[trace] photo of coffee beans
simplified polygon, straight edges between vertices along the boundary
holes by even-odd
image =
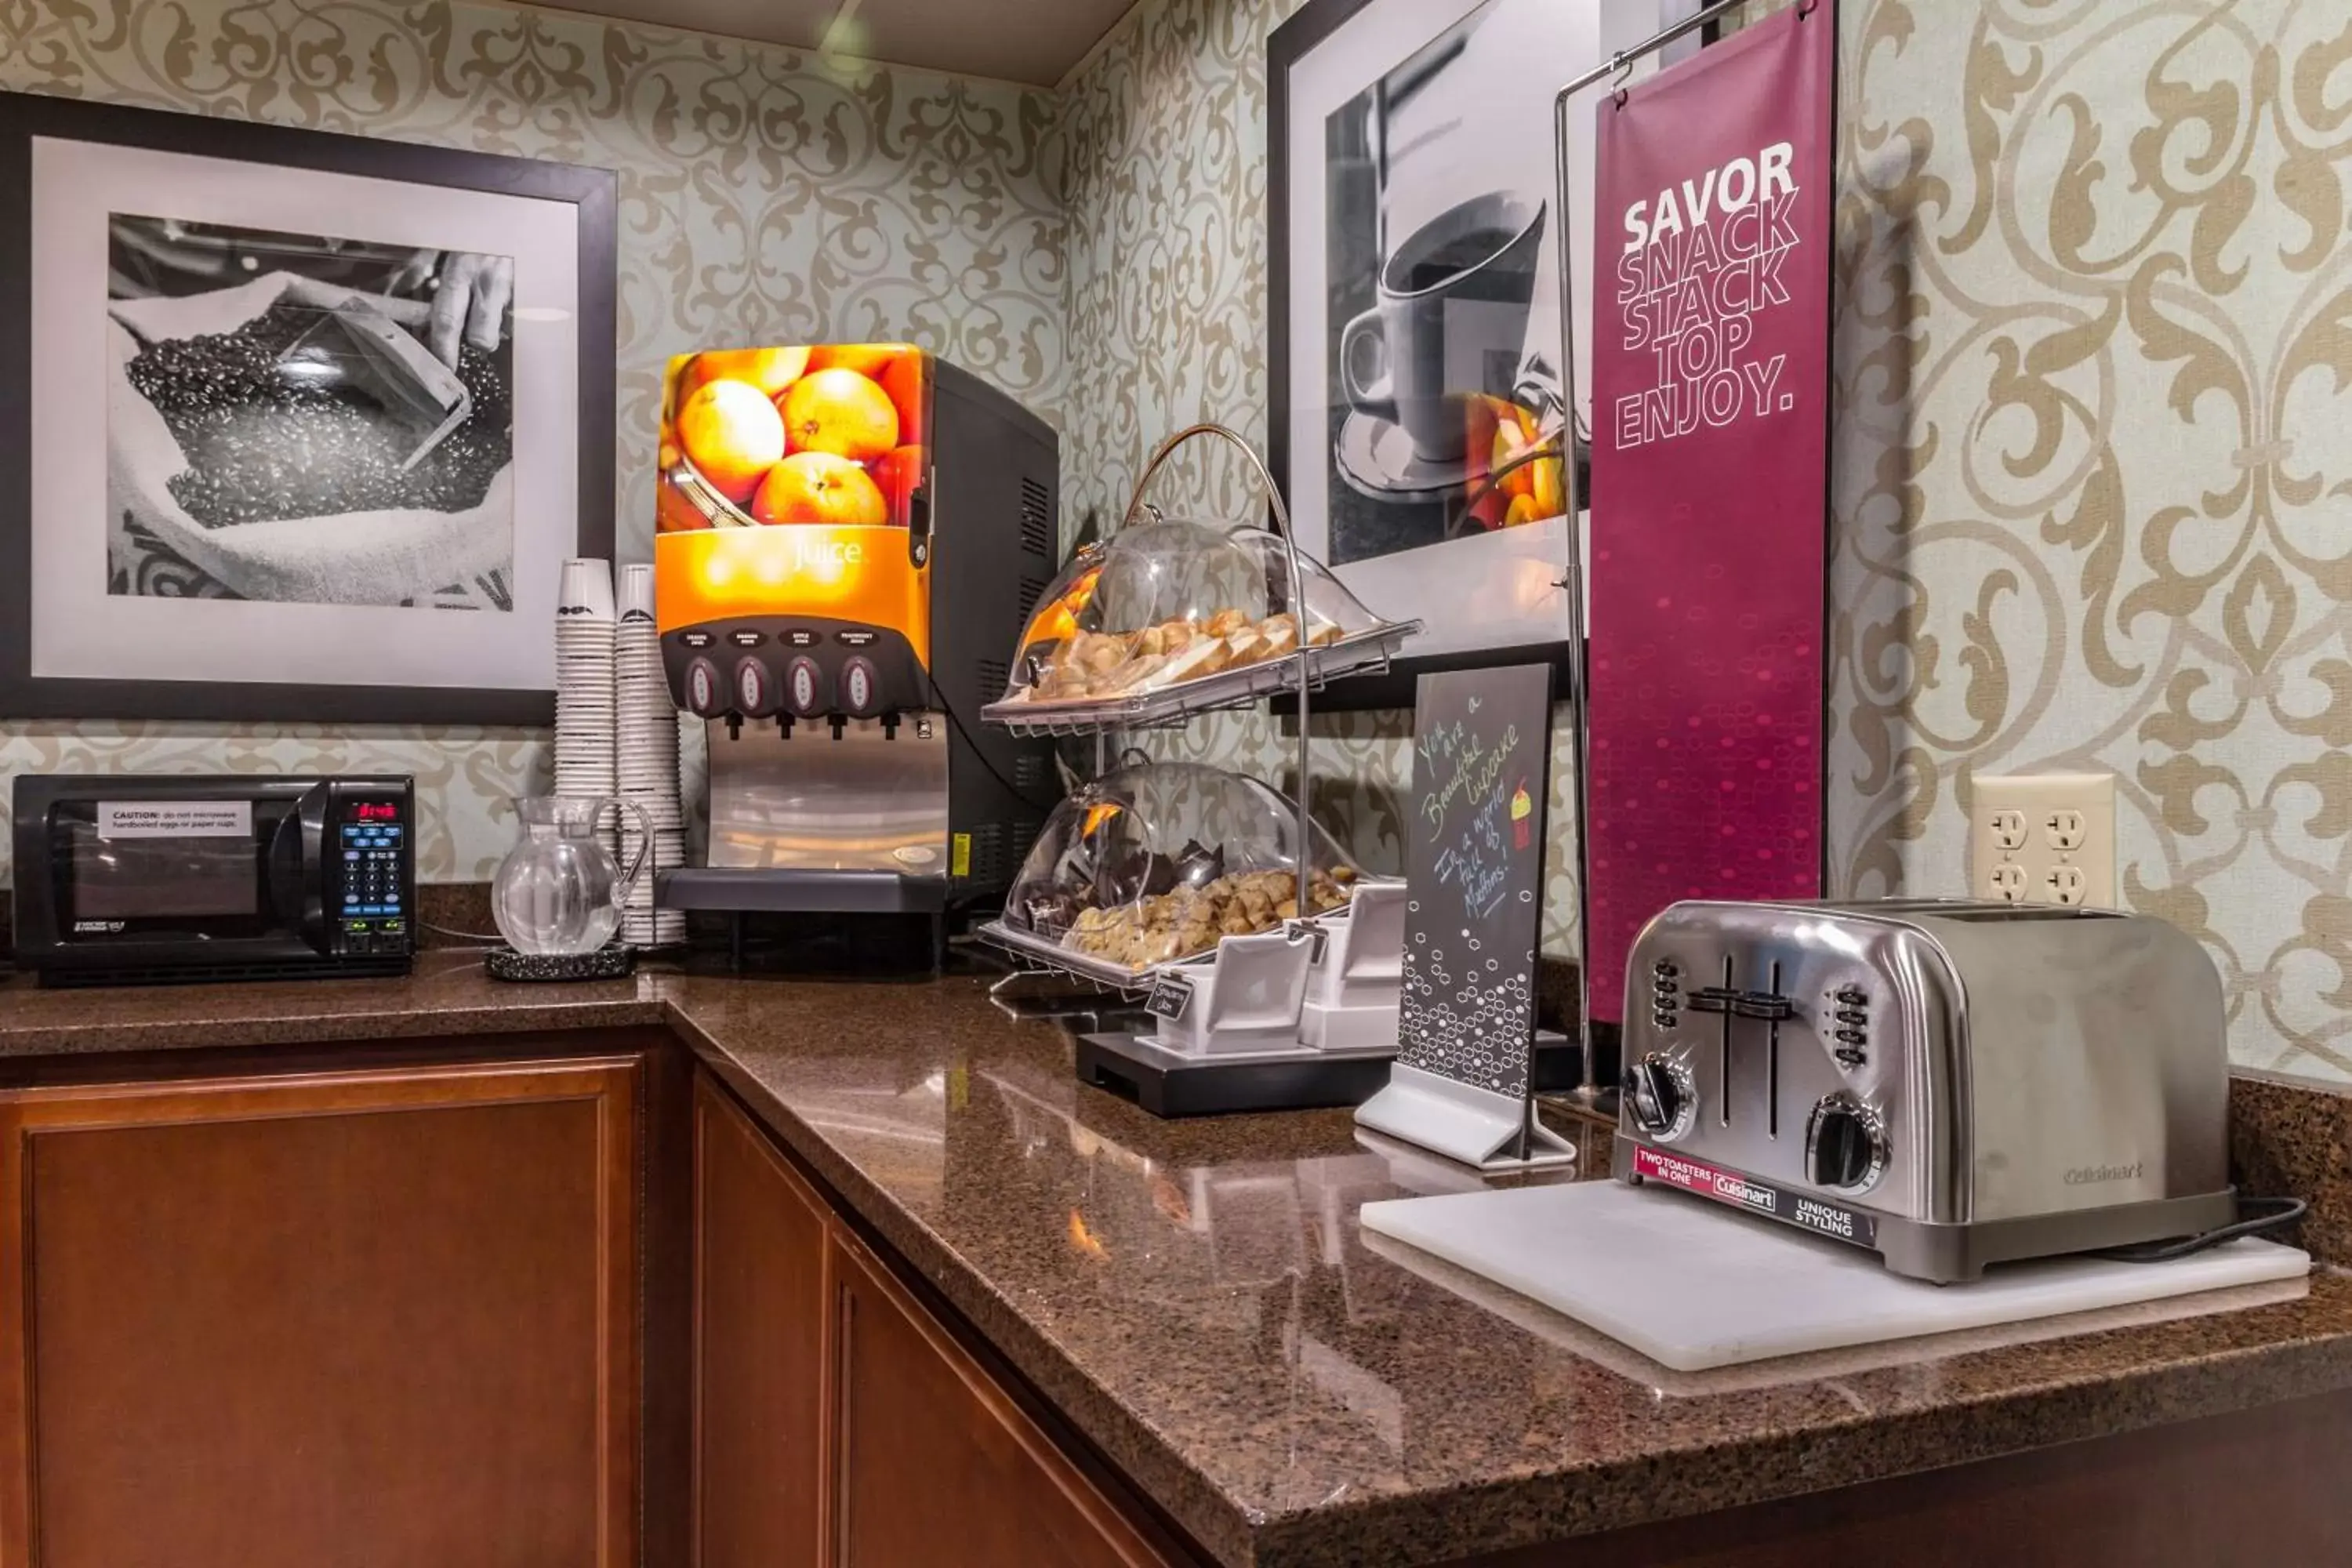
[[[470,416],[407,468],[403,468],[420,445],[417,429],[363,387],[344,380],[303,378],[284,374],[280,356],[320,320],[316,308],[282,300],[234,331],[144,343],[127,367],[130,383],[162,416],[188,465],[168,482],[173,499],[204,527],[401,510],[458,512],[478,507],[511,458],[511,345],[486,353],[467,344],[454,369],[472,398]]]

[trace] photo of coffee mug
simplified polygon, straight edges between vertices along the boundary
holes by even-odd
[[[1417,229],[1393,247],[1379,276],[1376,304],[1347,324],[1340,340],[1340,379],[1358,411],[1402,427],[1420,459],[1437,464],[1463,458],[1470,426],[1465,402],[1475,394],[1508,395],[1524,342],[1547,208],[1506,191],[1463,201]]]

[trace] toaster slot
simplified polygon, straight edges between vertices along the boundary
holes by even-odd
[[[1742,991],[1736,986],[1733,957],[1724,957],[1721,984],[1696,988],[1688,994],[1685,1005],[1693,1012],[1717,1014],[1720,1022],[1718,1042],[1717,1105],[1719,1124],[1727,1127],[1731,1120],[1731,1048],[1734,1020],[1742,1018],[1763,1022],[1767,1026],[1768,1136],[1778,1137],[1780,1024],[1796,1015],[1793,1003],[1781,991],[1781,965],[1776,962],[1769,967],[1767,989]]]
[[[1734,989],[1734,959],[1727,953],[1723,960],[1723,975],[1717,1009],[1720,1016],[1717,1103],[1720,1126],[1730,1126],[1733,1095],[1731,1091],[1731,1042],[1735,1003],[1738,995]],[[1699,1003],[1695,999],[1692,1006],[1698,1009]]]

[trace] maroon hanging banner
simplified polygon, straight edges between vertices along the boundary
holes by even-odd
[[[1836,21],[1833,0],[1815,0],[1771,17],[1598,106],[1587,853],[1591,1009],[1597,1019],[1619,1021],[1627,954],[1643,923],[1682,898],[1809,898],[1820,895]]]

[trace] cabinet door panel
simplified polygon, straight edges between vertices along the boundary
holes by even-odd
[[[950,1549],[960,1568],[1129,1568],[1164,1561],[936,1321],[856,1243],[844,1239],[836,1247],[839,1404],[836,1560],[845,1568],[929,1568]]]
[[[0,1237],[0,1421],[6,1446],[0,1531],[7,1562],[60,1568],[169,1563],[179,1568],[404,1568],[425,1562],[617,1568],[635,1561],[637,1444],[635,1063],[599,1061],[66,1089],[0,1095],[0,1191],[12,1221]]]
[[[825,1206],[725,1095],[702,1080],[696,1091],[696,1352],[695,1359],[696,1490],[694,1562],[701,1568],[816,1568],[822,1560],[828,1357],[826,1335],[828,1226]]]

